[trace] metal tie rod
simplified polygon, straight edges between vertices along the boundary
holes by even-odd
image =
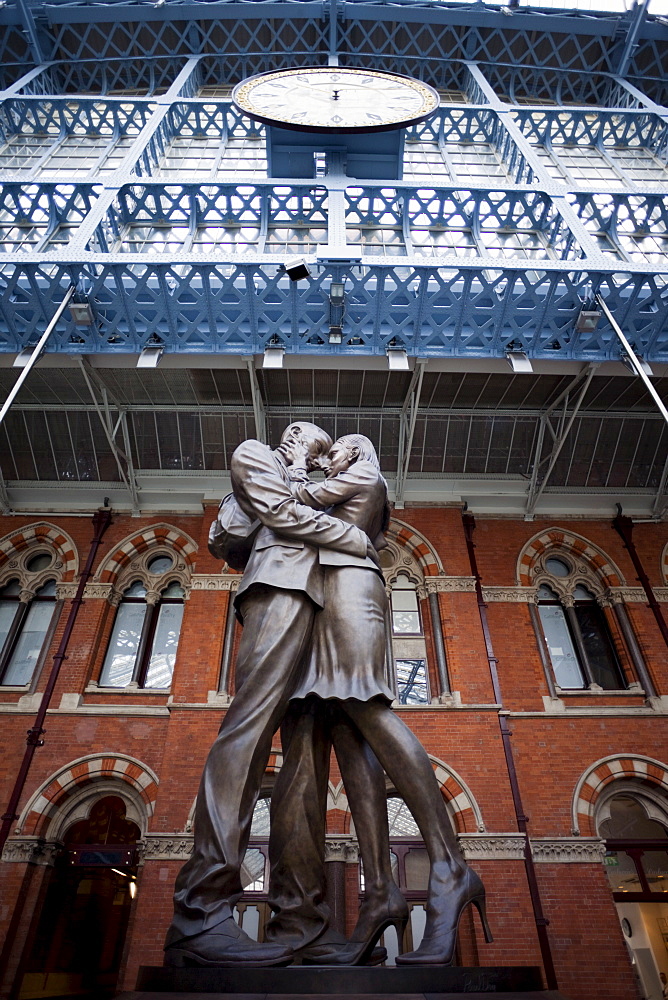
[[[21,387],[40,356],[46,343],[75,292],[75,285],[71,285],[33,351],[26,365],[23,369],[0,411],[0,425],[4,419]]]
[[[600,293],[596,293],[596,300],[602,309],[623,347],[633,367],[644,383],[647,389],[656,403],[667,424],[668,422],[668,410],[658,394],[654,386],[643,369],[637,356],[636,355]]]

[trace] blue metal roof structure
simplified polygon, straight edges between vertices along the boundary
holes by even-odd
[[[184,510],[217,493],[233,447],[245,435],[273,438],[290,418],[317,419],[334,434],[360,429],[378,441],[383,468],[395,475],[396,495],[432,502],[446,496],[532,516],[539,503],[565,510],[600,510],[625,497],[640,516],[664,517],[668,505],[668,431],[640,382],[622,373],[620,343],[604,316],[587,326],[575,321],[600,293],[634,349],[661,375],[668,360],[668,22],[649,14],[646,1],[620,14],[416,0],[270,0],[59,2],[8,0],[0,9],[0,394],[17,382],[12,357],[36,343],[71,285],[92,310],[92,322],[75,323],[67,309],[47,342],[45,359],[29,377],[0,432],[0,507],[82,506],[102,491],[135,510],[164,505],[165,490]],[[344,147],[324,141],[306,177],[304,155],[272,161],[272,134],[236,111],[228,96],[234,83],[257,72],[306,65],[358,66],[414,75],[440,90],[442,104],[435,117],[401,133],[401,166],[393,177],[366,176]],[[536,367],[533,380],[509,373],[507,352],[525,352]],[[165,350],[159,372],[135,371],[137,354],[151,346]],[[262,371],[257,362],[268,347],[284,348],[287,371]],[[387,372],[387,350],[406,351],[411,371]],[[300,256],[311,276],[291,282],[285,267]],[[293,177],[284,163],[300,164]]]
[[[582,304],[600,291],[639,353],[648,360],[668,361],[668,253],[625,252],[620,230],[668,238],[668,25],[647,15],[645,4],[622,16],[423,2],[267,2],[44,4],[10,0],[0,11],[2,81],[0,127],[5,140],[43,139],[37,156],[20,171],[0,168],[0,218],[18,217],[40,236],[0,263],[0,350],[14,353],[34,341],[71,281],[94,305],[96,325],[85,329],[63,320],[47,350],[72,353],[135,352],[158,342],[170,353],[258,353],[277,341],[291,354],[385,354],[388,345],[422,357],[503,357],[509,345],[534,357],[600,361],[620,356],[615,336],[605,322],[586,334],[573,329]],[[238,114],[228,101],[199,95],[265,69],[337,61],[342,65],[373,66],[419,76],[447,93],[438,116],[406,133],[406,144],[435,143],[448,155],[448,143],[487,143],[504,169],[497,182],[459,174],[388,181],[354,180],[336,169],[306,185],[303,179],[256,177],[250,185],[191,182],[187,175],[167,185],[157,169],[173,136],[217,136],[221,144],[265,131]],[[148,217],[190,229],[217,224],[240,212],[260,224],[259,241],[247,251],[182,246],[130,254],[119,244],[123,228]],[[472,232],[530,233],[536,242],[529,271],[526,255],[476,239],[476,252],[463,257],[456,247],[426,256],[410,237],[413,222],[427,214],[431,230],[458,228]],[[318,225],[326,234],[308,256],[311,281],[294,285],[279,268],[286,258],[266,242],[266,231],[285,209],[304,227]],[[548,169],[540,149],[586,145],[607,162],[613,152],[617,190]],[[78,136],[99,140],[100,160],[69,178],[65,167],[50,181],[43,165],[68,138]],[[351,246],[345,230],[370,228],[376,220],[404,235],[400,261],[391,253]],[[329,284],[345,281],[346,311],[342,344],[329,344]],[[648,178],[626,170],[620,152],[641,149],[661,169]],[[102,170],[120,139],[124,155]],[[448,90],[463,95],[466,103],[448,103]]]

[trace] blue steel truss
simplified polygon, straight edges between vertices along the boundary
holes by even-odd
[[[502,357],[509,347],[535,357],[601,360],[619,357],[617,341],[605,322],[588,334],[574,331],[578,312],[600,290],[637,351],[649,360],[668,362],[668,27],[636,12],[616,16],[517,9],[509,16],[494,8],[404,0],[396,3],[222,0],[215,3],[67,3],[9,3],[0,11],[0,351],[15,352],[36,340],[71,282],[93,303],[94,327],[80,327],[63,317],[47,349],[67,353],[135,352],[152,343],[174,352],[257,353],[272,343],[303,354],[383,354],[391,346],[417,356]],[[434,118],[405,133],[406,149],[432,157],[433,172],[385,182],[348,178],[340,161],[313,181],[219,174],[230,143],[263,140],[265,130],[237,113],[225,96],[237,79],[262,70],[335,61],[343,65],[371,66],[419,76],[445,91],[443,106]],[[171,149],[189,139],[212,151],[210,166],[189,177],[187,159],[177,180],[161,173]],[[344,281],[343,343],[329,344],[331,281]],[[83,173],[62,163],[72,141],[89,139],[96,153]],[[283,268],[294,252],[306,257],[312,277],[292,283]],[[562,165],[571,150],[594,157],[601,175]],[[282,244],[275,234],[287,229],[295,238]],[[241,226],[254,235],[237,240]]]

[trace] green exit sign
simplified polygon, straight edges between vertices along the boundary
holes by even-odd
[[[609,866],[619,866],[619,860],[617,855],[606,855],[603,860],[604,865]]]

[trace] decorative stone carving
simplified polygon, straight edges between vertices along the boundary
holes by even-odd
[[[241,575],[225,574],[210,575],[200,574],[193,574],[191,578],[191,588],[194,592],[195,590],[214,591],[236,591],[241,579]]]
[[[193,834],[173,833],[153,834],[146,837],[141,854],[141,861],[187,860],[192,851],[194,838]]]
[[[511,603],[534,603],[536,599],[536,590],[532,587],[509,587],[491,586],[482,588],[484,599],[486,603],[498,602]]]
[[[475,592],[475,578],[466,576],[430,576],[425,578],[424,583],[427,593],[445,593],[468,592]]]
[[[523,860],[524,854],[525,835],[520,833],[480,834],[473,834],[468,833],[458,835],[459,844],[467,861],[482,860]]]
[[[643,588],[638,587],[623,586],[625,587],[610,588],[608,592],[611,599],[614,603],[647,603],[647,597]],[[668,602],[668,587],[653,587],[656,600],[660,602]]]
[[[358,862],[359,857],[359,846],[356,840],[351,837],[346,838],[342,837],[328,837],[326,838],[324,858],[325,862],[336,861],[353,864]]]
[[[533,859],[537,863],[600,863],[605,855],[606,851],[604,841],[597,837],[585,838],[531,839],[531,847]]]
[[[7,840],[2,855],[2,861],[12,863],[27,863],[44,866],[52,867],[63,848],[61,844],[54,842],[45,842],[33,837],[25,837],[21,838],[11,838]]]

